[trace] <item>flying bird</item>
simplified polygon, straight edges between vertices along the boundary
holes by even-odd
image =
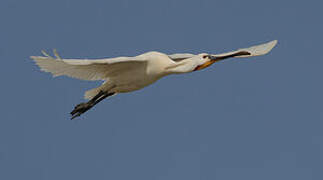
[[[168,55],[163,53],[154,51],[145,53],[134,57],[121,57],[87,60],[89,59],[62,59],[54,49],[54,53],[55,57],[52,57],[42,50],[43,56],[30,56],[40,68],[43,71],[52,73],[54,77],[63,75],[83,80],[95,81],[100,80],[104,81],[99,87],[86,91],[84,97],[89,101],[76,105],[71,114],[71,119],[74,119],[87,111],[104,99],[110,96],[120,93],[126,93],[141,89],[155,82],[162,77],[172,74],[181,74],[201,70],[211,65],[216,62],[226,59],[236,57],[246,57],[257,56],[266,54],[277,44],[277,40],[275,40],[270,42],[247,48],[239,49],[235,51],[219,54],[209,54],[205,53],[197,54],[181,53]]]

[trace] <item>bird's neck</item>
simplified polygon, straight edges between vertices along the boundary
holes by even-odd
[[[170,66],[166,67],[166,70],[167,74],[179,74],[191,72],[194,70],[194,65],[193,61],[189,58],[187,59],[185,59],[178,62],[172,63]]]

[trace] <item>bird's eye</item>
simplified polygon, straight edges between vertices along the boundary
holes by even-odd
[[[203,58],[204,59],[208,57],[208,55],[204,55]]]

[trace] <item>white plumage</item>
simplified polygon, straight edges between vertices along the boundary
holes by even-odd
[[[133,57],[122,57],[90,60],[84,59],[62,59],[54,50],[55,58],[50,56],[44,52],[42,53],[46,56],[31,56],[42,71],[49,72],[56,76],[66,75],[67,76],[83,80],[91,80],[89,81],[103,80],[104,82],[100,87],[90,90],[85,93],[85,98],[90,100],[86,105],[92,107],[98,99],[92,99],[93,98],[100,93],[102,94],[113,94],[134,91],[153,83],[162,77],[171,74],[177,74],[190,72],[202,69],[209,66],[215,62],[224,59],[232,57],[247,57],[263,55],[267,53],[276,45],[277,41],[276,40],[267,43],[222,54],[210,54],[202,53],[197,55],[185,53],[168,55],[158,52],[149,52]],[[75,118],[89,109],[89,107],[83,112],[79,110]]]

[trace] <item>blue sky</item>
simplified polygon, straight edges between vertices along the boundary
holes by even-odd
[[[1,81],[0,160],[0,179],[69,180],[104,179],[209,180],[246,179],[250,180],[323,179],[323,87],[322,83],[323,69],[322,55],[323,29],[321,8],[323,4],[319,1],[270,1],[248,0],[243,1],[223,0],[176,1],[166,0],[161,1],[147,0],[143,1],[121,0],[108,1],[98,0],[89,1],[61,0],[52,1],[42,0],[1,0],[0,5],[0,57],[2,64],[0,74]],[[52,78],[49,74],[41,72],[28,57],[32,55],[40,55],[40,49],[49,50],[56,48],[63,58],[95,58],[136,55],[153,50],[169,53],[187,52],[192,53],[208,52],[212,53],[223,52],[261,43],[278,38],[279,42],[269,55],[245,59],[234,59],[216,64],[202,71],[163,78],[155,84],[136,92],[116,96],[104,101],[75,121],[69,121],[69,113],[75,105],[81,102],[85,90],[95,87],[99,82],[86,82],[64,77]]]

